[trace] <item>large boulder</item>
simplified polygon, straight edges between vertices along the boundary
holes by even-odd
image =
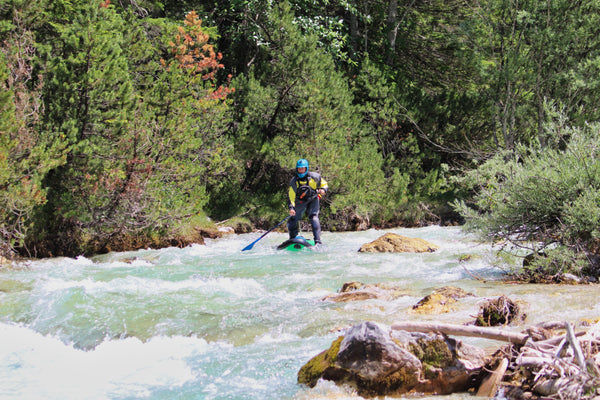
[[[422,393],[449,393],[466,391],[472,387],[474,378],[485,364],[483,350],[464,345],[460,342],[441,335],[403,332],[392,332],[375,322],[366,321],[350,328],[343,337],[339,337],[330,348],[311,359],[298,373],[298,382],[314,387],[319,379],[331,380],[339,384],[347,384],[356,389],[359,395],[368,397],[377,396],[398,395],[414,391]]]
[[[359,252],[406,252],[417,253],[432,252],[436,251],[439,247],[423,239],[417,238],[412,238],[392,233],[386,233],[386,234],[375,240],[360,247]]]
[[[376,323],[372,322],[364,322],[348,329],[345,336],[337,339],[329,349],[312,358],[298,373],[298,382],[313,387],[321,378],[352,386],[362,395],[372,396],[383,393],[406,392],[401,388],[411,388],[417,384],[421,363],[413,354],[402,348],[392,340],[389,332]]]

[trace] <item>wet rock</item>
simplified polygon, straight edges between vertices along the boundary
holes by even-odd
[[[370,222],[367,218],[360,216],[356,214],[352,214],[354,215],[351,215],[350,222],[352,226],[352,230],[355,231],[362,231],[367,230],[370,224]]]
[[[557,274],[556,276],[556,280],[558,283],[571,284],[581,284],[584,280],[580,278],[573,274],[569,273],[563,273],[561,274]]]
[[[414,253],[433,252],[437,250],[439,247],[423,239],[417,238],[411,238],[392,233],[386,233],[386,234],[372,242],[362,245],[358,252],[409,252]]]
[[[0,281],[0,292],[5,293],[14,293],[32,290],[32,284],[27,284],[17,280],[6,279]]]
[[[324,300],[340,302],[358,301],[372,299],[393,300],[403,295],[404,294],[399,286],[392,284],[381,283],[369,284],[365,284],[355,281],[350,282],[344,283],[339,293],[329,295],[322,299]]]
[[[418,343],[423,354],[417,355],[423,364],[423,378],[413,390],[422,393],[448,394],[452,393],[465,392],[474,387],[476,380],[486,363],[484,350],[465,344],[461,341],[441,335],[431,334],[425,339],[421,339]]]
[[[245,220],[236,220],[231,223],[233,230],[237,234],[249,233],[253,231],[253,227],[251,223],[249,221]]]
[[[345,293],[358,290],[363,287],[366,286],[362,283],[357,281],[350,281],[352,282],[347,282],[343,284],[341,289],[340,290],[341,293]]]
[[[351,327],[343,338],[338,338],[329,349],[312,358],[298,373],[298,381],[312,386],[321,378],[341,384],[347,384],[356,389],[359,395],[368,397],[377,396],[397,395],[411,392],[444,394],[465,391],[472,387],[474,379],[485,363],[483,350],[465,345],[461,342],[441,335],[404,332],[400,331],[392,333],[387,329],[376,323],[368,321]]]
[[[223,235],[228,235],[235,234],[235,229],[232,227],[228,226],[224,226],[222,227],[218,227],[218,232],[219,232]]]
[[[203,238],[216,239],[223,237],[224,233],[219,230],[219,229],[215,227],[203,228],[205,227],[201,228],[195,228],[195,230],[199,236]]]
[[[405,384],[416,384],[418,372],[421,366],[420,361],[411,353],[403,349],[392,340],[389,332],[376,323],[368,321],[352,327],[348,330],[343,341],[341,342],[336,365],[348,371],[360,381],[362,386],[368,386],[372,388],[377,385],[390,383],[391,379],[386,379],[402,370]]]
[[[413,306],[413,312],[423,314],[436,314],[447,313],[452,311],[451,305],[457,302],[461,298],[474,295],[456,287],[447,286],[435,290],[434,292],[420,300],[418,303]]]
[[[334,364],[337,359],[337,355],[339,351],[340,345],[344,337],[340,336],[332,344],[330,348],[320,353],[303,366],[298,373],[298,383],[314,387],[320,378],[335,380],[336,373],[336,368]]]
[[[341,302],[362,301],[372,299],[376,299],[380,298],[378,294],[372,292],[362,291],[354,291],[356,292],[340,293],[334,294],[326,296],[323,300],[337,302]]]
[[[12,261],[7,258],[0,256],[0,268],[5,267],[12,267]]]

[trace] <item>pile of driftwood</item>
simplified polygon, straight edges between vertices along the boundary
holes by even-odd
[[[510,344],[495,353],[488,374],[479,386],[477,395],[491,397],[500,395],[504,398],[534,399],[538,397],[562,399],[592,399],[600,394],[600,323],[595,324],[586,332],[575,332],[570,323],[547,323],[531,328],[524,332],[510,332],[494,328],[432,323],[399,322],[392,325],[391,329],[412,332],[437,332],[447,335],[477,337],[503,341]]]

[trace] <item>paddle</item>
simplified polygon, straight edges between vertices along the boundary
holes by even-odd
[[[286,221],[286,220],[291,217],[289,215],[281,221],[275,226],[266,232],[256,240],[241,250],[244,251],[249,250],[260,240],[269,233],[278,227]]]

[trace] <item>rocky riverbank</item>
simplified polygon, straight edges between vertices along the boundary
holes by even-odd
[[[519,333],[492,328],[445,324],[400,322],[388,327],[369,320],[348,328],[330,347],[307,362],[298,373],[298,383],[314,386],[319,379],[331,380],[341,385],[348,385],[364,397],[391,396],[411,393],[430,394],[445,394],[468,392],[481,396],[508,399],[533,399],[554,398],[575,400],[596,398],[600,393],[600,322],[587,331],[575,332],[569,323],[551,323],[529,328]],[[509,343],[491,352],[468,345],[450,336],[475,336]]]
[[[325,350],[308,361],[298,372],[298,382],[312,387],[321,379],[333,381],[340,385],[348,385],[363,397],[392,396],[415,393],[432,394],[447,394],[467,392],[480,396],[507,399],[592,399],[600,395],[600,322],[586,330],[575,331],[571,324],[564,322],[550,322],[528,327],[518,332],[506,328],[510,325],[520,326],[526,319],[519,303],[504,295],[482,304],[475,320],[465,325],[444,324],[433,322],[400,321],[388,326],[370,320],[341,330],[342,334]],[[390,301],[404,295],[402,286],[383,283],[367,284],[354,281],[345,283],[338,293],[326,296],[323,301],[346,302],[374,299]],[[452,312],[452,306],[461,299],[473,295],[455,287],[440,287],[413,306],[414,313],[435,315]],[[423,240],[387,234],[361,247],[360,252],[434,252],[438,247]],[[509,343],[491,350],[471,346],[452,336],[478,337]]]

